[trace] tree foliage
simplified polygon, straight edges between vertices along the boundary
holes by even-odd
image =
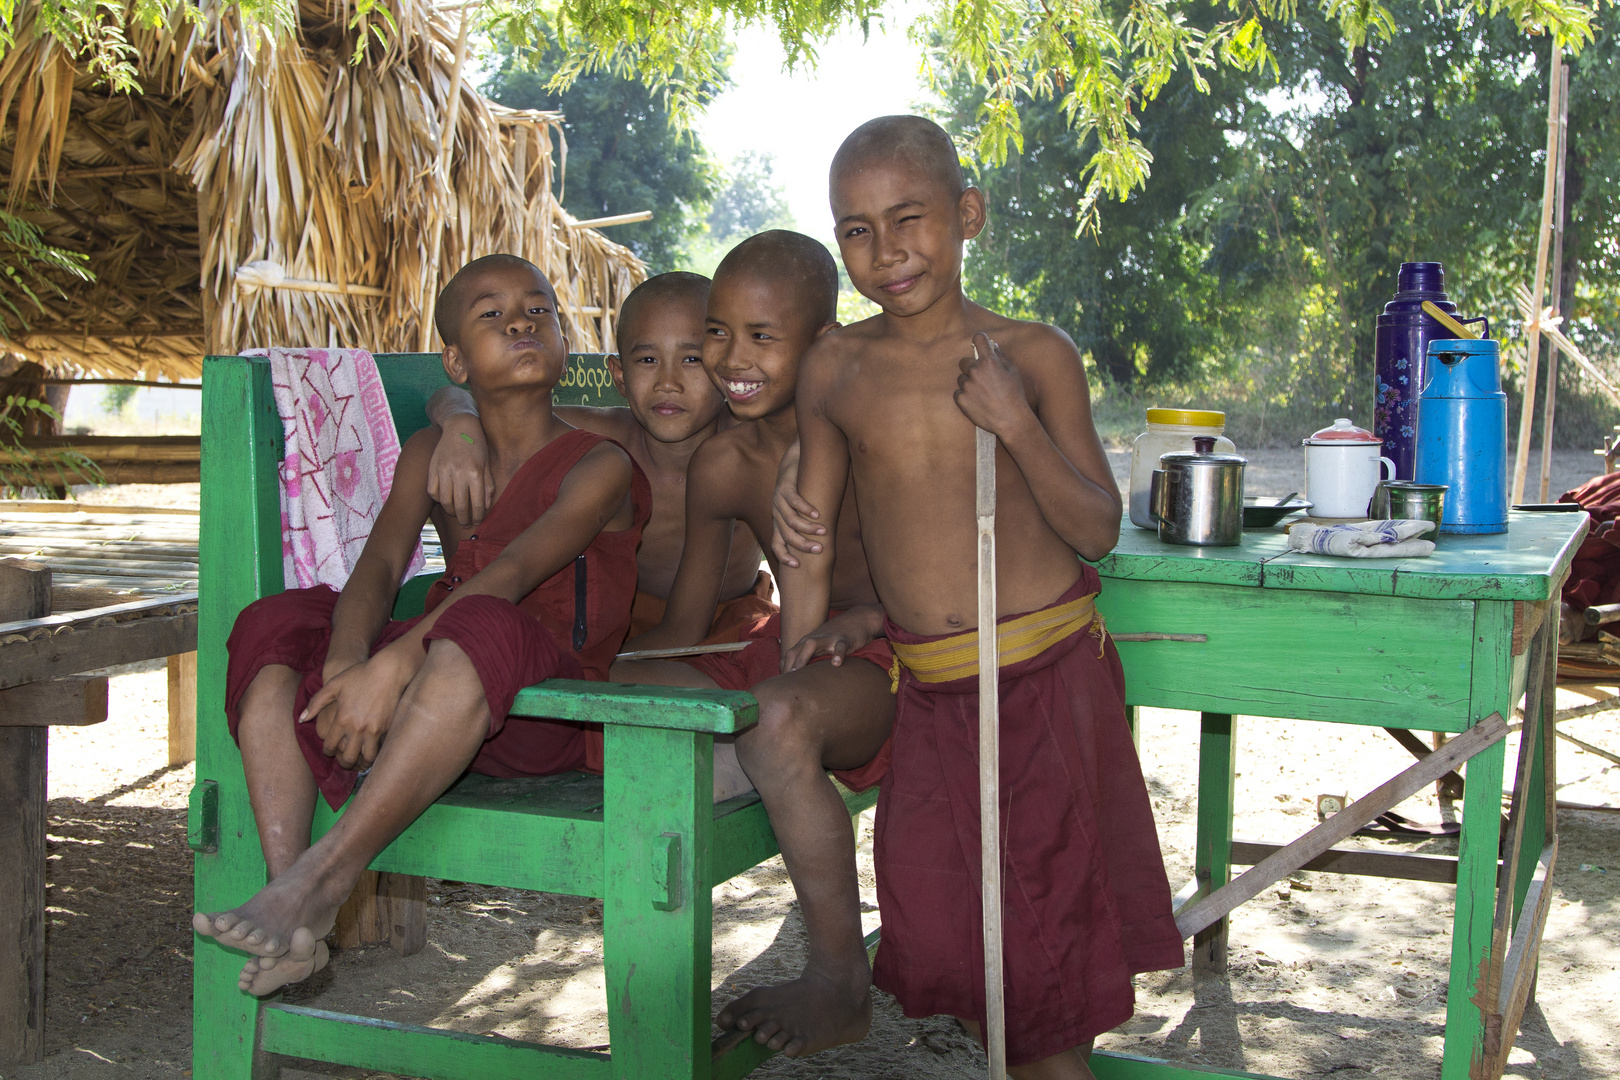
[[[722,242],[751,235],[767,229],[793,227],[793,218],[781,189],[774,179],[774,163],[771,155],[749,150],[739,156],[728,170],[725,182],[713,199],[707,221],[710,238]]]
[[[1494,334],[1515,333],[1511,289],[1533,273],[1544,159],[1549,40],[1523,35],[1508,17],[1437,9],[1419,0],[1394,0],[1393,16],[1403,33],[1347,50],[1335,26],[1318,12],[1302,10],[1296,23],[1268,29],[1276,73],[1217,72],[1203,94],[1180,72],[1142,118],[1141,137],[1156,161],[1146,185],[1124,201],[1100,205],[1098,234],[1076,237],[1076,167],[1091,150],[1060,139],[1062,121],[1049,102],[1026,102],[1020,109],[1026,149],[979,170],[991,205],[991,224],[969,260],[970,287],[981,299],[1064,326],[1112,384],[1149,387],[1240,374],[1260,399],[1367,414],[1375,317],[1392,294],[1401,260],[1444,261],[1450,290],[1468,314],[1489,314]],[[1594,41],[1572,64],[1563,306],[1576,337],[1612,352],[1620,300],[1620,21],[1611,6],[1596,23]],[[965,78],[947,86],[947,125],[968,131],[983,91]]]
[[[563,189],[563,205],[580,220],[652,209],[651,221],[613,227],[612,238],[630,247],[656,273],[675,267],[682,244],[702,225],[702,215],[718,185],[718,172],[697,139],[670,124],[666,103],[641,83],[603,70],[582,75],[562,91],[551,87],[551,80],[566,57],[554,44],[522,61],[510,54],[483,89],[491,98],[510,107],[560,110],[564,115],[567,152]]]
[[[1139,134],[1144,111],[1181,71],[1200,89],[1216,70],[1279,71],[1278,34],[1325,33],[1328,46],[1347,57],[1393,43],[1406,22],[1385,0],[1320,0],[1312,7],[1290,0],[1222,0],[1214,7],[1186,0],[935,0],[913,29],[939,38],[937,78],[964,77],[984,89],[969,130],[977,156],[997,166],[1026,146],[1022,105],[1048,101],[1062,118],[1070,140],[1085,147],[1076,194],[1085,221],[1104,195],[1122,199],[1146,181],[1153,155]],[[553,74],[553,89],[563,89],[585,75],[606,72],[635,78],[663,94],[676,124],[687,124],[718,86],[726,63],[726,30],[741,23],[775,27],[791,65],[814,64],[817,46],[839,31],[886,18],[880,0],[486,0],[466,9],[522,50],[545,51],[555,29],[566,55]],[[52,33],[118,86],[134,83],[127,42],[118,26],[125,0],[44,0],[43,16]],[[1598,0],[1435,0],[1436,17],[1502,18],[1523,31],[1551,34],[1576,50],[1589,40]],[[137,19],[155,23],[198,16],[197,0],[128,0]],[[294,25],[295,0],[251,0],[242,10],[275,32]],[[379,38],[393,21],[387,0],[354,0],[349,17]],[[11,25],[22,0],[0,0],[0,30]]]

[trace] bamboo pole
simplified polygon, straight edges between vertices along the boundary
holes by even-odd
[[[995,515],[996,501],[996,435],[976,427],[976,508],[978,539],[979,759],[982,911],[986,1017],[985,1039],[990,1080],[1006,1080],[1006,1063],[1002,941],[1002,898],[1000,864],[999,780],[999,654],[997,628]]]
[[[455,142],[461,102],[461,86],[471,19],[468,10],[471,4],[465,4],[462,9],[445,123],[441,131],[441,142],[437,171],[447,202],[454,203],[455,195],[451,185],[450,162]],[[419,320],[418,352],[429,352],[434,328],[432,314],[437,295],[437,284],[445,223],[440,203],[436,202],[429,218],[430,256],[422,284],[422,298]]]
[[[1551,306],[1555,317],[1563,317],[1561,284],[1565,218],[1565,177],[1568,143],[1568,91],[1570,72],[1568,65],[1562,65],[1560,84],[1560,113],[1558,129],[1558,159],[1555,189],[1555,218],[1551,275]],[[1548,358],[1548,369],[1543,420],[1543,442],[1540,472],[1539,502],[1548,503],[1551,471],[1559,357],[1559,349],[1550,348]]]
[[[1547,265],[1552,229],[1552,215],[1557,171],[1558,127],[1562,64],[1560,45],[1554,40],[1551,47],[1547,120],[1548,132],[1541,221],[1538,237],[1536,269],[1533,292],[1533,310],[1539,312],[1542,308]],[[1532,429],[1541,339],[1539,321],[1527,329],[1525,376],[1518,439],[1516,446],[1511,503],[1522,503]]]

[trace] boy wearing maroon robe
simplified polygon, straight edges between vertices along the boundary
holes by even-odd
[[[1001,741],[1007,1056],[1011,1076],[1088,1078],[1091,1041],[1131,1016],[1133,973],[1180,966],[1184,960],[1145,785],[1127,728],[1120,664],[1092,604],[1098,576],[1075,555],[1099,559],[1116,543],[1122,506],[1090,414],[1084,370],[1072,342],[1054,327],[1003,318],[967,300],[961,286],[962,246],[984,226],[984,197],[964,183],[955,150],[943,129],[920,117],[886,117],[864,124],[845,141],[831,165],[831,199],[841,253],[853,285],[883,309],[877,316],[822,337],[803,362],[798,389],[799,492],[822,513],[823,540],[782,570],[783,642],[797,642],[826,618],[843,493],[852,477],[865,551],[900,668],[892,759],[878,807],[875,856],[883,932],[874,983],[895,995],[908,1015],[951,1014],[980,1031],[985,1018],[977,793],[975,424],[997,435],[998,637],[1001,641]]]
[[[439,431],[418,431],[403,446],[388,498],[341,595],[323,586],[266,597],[243,610],[229,640],[226,712],[241,754],[270,881],[236,910],[194,916],[196,931],[249,954],[240,988],[260,996],[308,976],[327,962],[324,939],[363,868],[469,768],[496,776],[544,775],[589,765],[592,739],[585,725],[506,717],[518,689],[550,677],[603,679],[628,626],[635,576],[635,551],[650,502],[649,482],[621,447],[598,435],[572,428],[550,412],[550,393],[566,369],[568,352],[552,287],[535,265],[511,255],[478,259],[458,272],[438,298],[435,315],[450,379],[468,386],[479,404],[495,474],[494,505],[474,533],[428,495],[428,465]],[[431,517],[444,543],[448,571],[430,592],[423,616],[401,622],[388,617],[423,523]],[[321,841],[308,843],[316,793],[347,809]]]

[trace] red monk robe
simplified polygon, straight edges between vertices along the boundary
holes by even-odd
[[[583,767],[601,772],[602,742],[599,726],[522,718],[508,724],[507,715],[518,690],[552,676],[603,681],[627,632],[636,576],[636,549],[651,506],[650,484],[641,469],[632,463],[633,525],[619,532],[600,532],[577,560],[547,580],[516,604],[492,596],[471,596],[452,605],[427,634],[423,645],[440,637],[455,642],[472,662],[483,685],[491,717],[489,734],[470,771],[501,777],[548,775]],[[288,665],[304,675],[289,720],[297,716],[320,687],[337,593],[324,585],[267,596],[243,609],[228,641],[226,710],[232,736],[236,735],[241,699],[252,679],[268,664]],[[488,566],[505,547],[551,507],[567,474],[589,450],[607,439],[593,433],[573,429],[537,452],[517,471],[474,535],[459,543],[443,577],[429,590],[423,614],[432,612],[460,584]],[[358,775],[324,754],[314,721],[295,724],[300,746],[326,800],[335,810],[352,794]],[[373,653],[408,632],[420,618],[388,622],[371,649]]]
[[[772,600],[774,585],[771,573],[761,568],[750,591],[741,596],[718,604],[708,635],[699,644],[715,644],[745,640],[766,620],[778,613],[778,607]],[[635,593],[628,638],[633,639],[654,629],[662,622],[668,601],[639,589]]]
[[[724,690],[749,691],[765,680],[781,674],[781,619],[778,613],[733,640],[751,639],[750,646],[735,652],[700,655],[684,661],[709,676]],[[850,790],[860,792],[878,784],[888,771],[893,739],[892,733],[870,762],[855,769],[832,771],[833,775]],[[894,658],[886,638],[877,638],[866,645],[849,653],[845,662],[860,660],[875,664],[886,672],[891,670]],[[829,655],[815,657],[812,663],[831,660]],[[841,612],[834,610],[829,614],[834,617]]]
[[[1124,1022],[1133,1012],[1132,974],[1183,966],[1183,943],[1171,913],[1171,901],[1149,799],[1125,716],[1123,673],[1116,652],[1096,621],[1033,657],[1001,668],[1001,797],[1007,1064],[1030,1064],[1084,1043]],[[902,668],[891,766],[879,799],[873,854],[883,929],[873,984],[897,997],[907,1016],[951,1015],[985,1022],[980,869],[977,675],[931,684]],[[1086,565],[1079,580],[1052,608],[1099,590],[1098,574]],[[937,642],[888,624],[887,634],[898,645]]]

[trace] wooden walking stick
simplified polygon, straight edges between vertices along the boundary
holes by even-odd
[[[996,507],[996,435],[976,427],[976,507],[978,538],[979,767],[983,944],[985,963],[986,1017],[985,1037],[990,1080],[1006,1080],[1006,1063],[1002,941],[1002,898],[1000,864],[999,786],[999,654],[997,630],[995,511]]]

